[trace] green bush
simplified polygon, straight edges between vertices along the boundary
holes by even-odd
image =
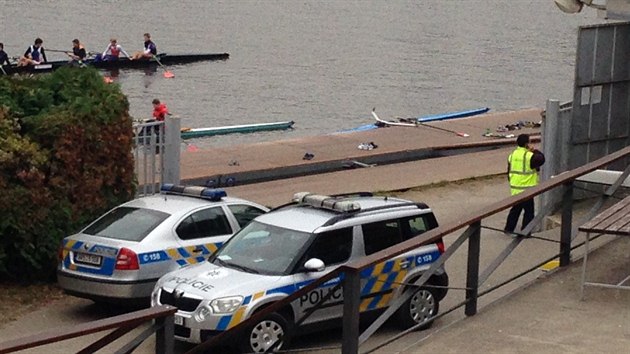
[[[33,77],[0,77],[0,280],[12,280],[25,281],[54,279],[57,260],[57,251],[62,238],[77,230],[110,208],[132,198],[135,192],[132,147],[132,121],[128,112],[128,101],[117,85],[106,85],[96,69],[84,68],[63,68],[51,74]]]

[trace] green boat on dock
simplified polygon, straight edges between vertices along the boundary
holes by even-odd
[[[187,139],[229,134],[240,133],[251,133],[263,131],[284,130],[292,128],[294,121],[283,121],[279,122],[265,123],[250,124],[227,126],[203,128],[181,128],[181,135],[182,139]]]

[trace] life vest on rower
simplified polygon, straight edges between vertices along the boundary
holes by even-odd
[[[109,47],[111,56],[118,57],[119,57],[120,52],[120,48],[119,50],[118,45],[113,45]]]
[[[169,112],[167,107],[164,103],[160,103],[158,100],[157,103],[154,103],[154,107],[153,116],[157,121],[164,121],[166,115],[170,113]]]
[[[41,47],[36,49],[32,44],[30,47],[30,54],[33,61],[39,62],[41,61],[40,56],[40,51]]]

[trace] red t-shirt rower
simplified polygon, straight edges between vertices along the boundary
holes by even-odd
[[[167,107],[164,103],[161,103],[159,99],[154,99],[152,102],[154,108],[153,113],[153,117],[158,121],[164,121],[165,117],[165,116],[170,114]]]

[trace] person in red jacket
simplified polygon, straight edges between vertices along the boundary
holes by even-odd
[[[164,103],[161,103],[159,99],[154,99],[152,102],[154,110],[153,111],[153,117],[158,121],[164,121],[166,115],[170,115],[170,114],[167,107]]]

